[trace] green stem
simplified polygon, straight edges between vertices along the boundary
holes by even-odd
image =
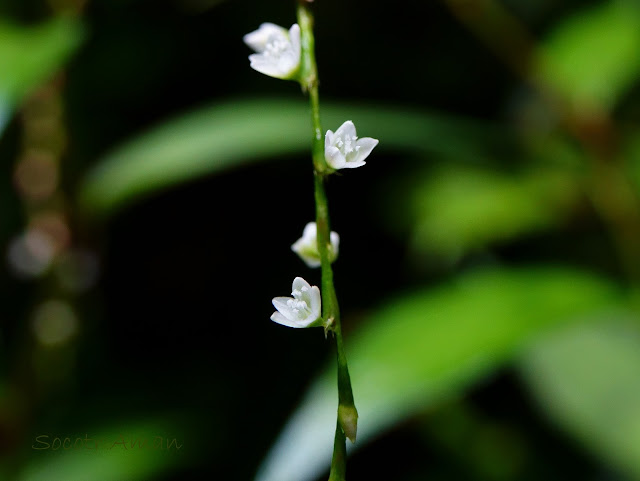
[[[339,422],[337,422],[334,443],[334,448],[331,465],[331,469],[329,479],[329,481],[344,481],[346,474],[346,441],[344,433],[341,428]]]
[[[303,90],[309,94],[313,129],[312,138],[312,154],[314,167],[315,171],[324,174],[330,171],[324,159],[324,151],[322,130],[320,121],[320,117],[317,64],[315,58],[315,42],[313,32],[313,16],[304,0],[300,0],[297,11],[298,23],[301,29],[301,53],[300,82]]]
[[[357,427],[357,411],[355,407],[346,355],[343,342],[339,306],[335,290],[329,250],[330,246],[330,225],[328,203],[325,188],[326,177],[333,171],[325,162],[323,138],[320,116],[317,69],[314,49],[315,43],[313,33],[313,16],[306,1],[299,0],[297,12],[298,22],[301,29],[301,55],[300,82],[304,91],[308,92],[310,102],[312,125],[312,152],[314,171],[317,235],[317,244],[321,261],[323,318],[326,331],[332,330],[336,345],[338,376],[338,415],[330,477],[330,481],[344,481],[346,473],[346,437],[355,442]]]
[[[315,181],[316,219],[317,229],[317,242],[321,261],[323,318],[327,329],[333,331],[336,347],[338,373],[339,415],[341,424],[346,434],[351,440],[355,442],[355,425],[357,417],[355,409],[351,383],[343,340],[339,307],[333,279],[333,273],[329,255],[330,239],[330,229],[328,205],[324,184],[325,176],[317,171],[314,173]],[[344,420],[345,416],[355,417],[356,419]],[[344,425],[348,423],[353,425]]]

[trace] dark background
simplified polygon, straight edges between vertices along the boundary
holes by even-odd
[[[61,97],[67,142],[60,169],[74,245],[89,249],[99,260],[99,279],[90,289],[70,299],[83,325],[68,352],[52,355],[51,364],[64,371],[41,385],[29,366],[29,312],[55,289],[46,275],[28,279],[17,278],[8,265],[1,270],[3,371],[7,385],[0,410],[0,447],[9,473],[17,473],[39,455],[27,449],[36,434],[73,435],[128,419],[167,418],[178,421],[172,434],[185,442],[176,464],[138,479],[250,479],[310,382],[333,352],[318,330],[289,330],[269,322],[271,297],[283,291],[304,266],[288,249],[313,214],[312,173],[308,156],[285,155],[166,188],[140,198],[108,218],[94,217],[73,203],[87,173],[118,145],[177,115],[216,101],[258,96],[300,96],[298,85],[264,77],[250,69],[242,36],[267,20],[287,27],[295,21],[294,2],[177,0],[92,0],[79,10],[87,34],[79,50],[61,67],[55,81]],[[316,0],[316,39],[322,101],[356,101],[432,111],[469,118],[480,123],[514,126],[522,117],[522,106],[534,96],[531,88],[453,15],[444,2],[391,2]],[[444,163],[442,158],[377,149],[364,168],[329,179],[332,226],[343,238],[335,274],[347,335],[364,322],[362,313],[405,289],[434,285],[458,273],[489,265],[520,265],[546,259],[623,277],[606,230],[586,202],[569,223],[553,231],[532,233],[463,257],[452,267],[415,262],[407,241],[407,222],[392,223],[407,207],[405,193],[417,172]],[[350,479],[446,480],[622,479],[546,420],[510,368],[506,366],[485,382],[451,400],[442,400],[359,448],[349,463]],[[26,226],[29,213],[10,181],[23,141],[20,108],[0,140],[2,247]],[[511,1],[503,3],[535,38],[542,38],[564,19],[598,1]],[[59,7],[40,0],[0,1],[0,16],[23,26],[45,21]],[[614,113],[631,123],[640,113],[637,86]],[[442,434],[457,415],[472,420],[458,435]],[[304,271],[308,281],[320,284],[319,272]],[[512,156],[510,170],[526,161]],[[496,157],[497,168],[508,161]]]

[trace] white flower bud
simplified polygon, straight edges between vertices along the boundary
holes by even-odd
[[[290,248],[311,268],[318,267],[322,264],[317,244],[317,226],[315,222],[310,222],[304,228],[302,237],[295,242]],[[329,258],[331,263],[338,257],[339,240],[339,236],[336,232],[332,231],[330,235]]]

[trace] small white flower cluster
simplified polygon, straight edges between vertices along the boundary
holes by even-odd
[[[301,43],[301,31],[298,24],[293,24],[289,30],[271,23],[262,23],[258,29],[244,36],[244,42],[256,52],[249,56],[251,67],[261,73],[275,78],[302,81],[300,67],[302,54]],[[274,322],[290,327],[298,328],[322,326],[320,288],[311,285],[301,277],[297,277],[293,280],[291,297],[276,297],[271,301],[276,309],[271,318]],[[359,167],[365,165],[365,160],[378,143],[377,139],[367,137],[358,139],[354,123],[348,119],[335,132],[328,130],[325,136],[325,158],[328,173],[339,169]],[[291,247],[309,267],[319,267],[321,263],[317,242],[317,227],[315,222],[310,222],[305,226],[302,237],[294,243]],[[328,248],[330,262],[334,262],[338,255],[339,235],[332,231]]]
[[[262,23],[258,30],[245,35],[244,42],[256,52],[249,56],[251,67],[257,71],[269,76],[281,79],[299,80],[301,57],[301,32],[298,24],[293,24],[288,31],[284,28],[271,23]],[[365,165],[364,161],[378,143],[377,139],[367,137],[358,139],[353,121],[345,121],[335,132],[328,130],[325,136],[325,159],[328,166],[335,170],[359,167]]]
[[[270,318],[275,322],[290,327],[300,328],[321,326],[321,300],[319,288],[311,285],[301,277],[297,277],[293,280],[291,297],[277,297],[272,300],[273,306],[277,309]],[[317,243],[317,226],[315,222],[310,222],[304,228],[302,237],[295,242],[291,247],[310,268],[321,266]],[[339,235],[333,230],[330,234],[329,256],[332,263],[337,257],[339,244]]]

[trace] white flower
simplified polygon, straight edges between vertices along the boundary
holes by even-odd
[[[292,294],[293,298],[285,297],[277,297],[272,300],[273,306],[278,310],[271,315],[271,320],[282,325],[295,328],[315,327],[321,325],[321,300],[320,291],[317,286],[312,286],[300,277],[296,277],[292,284]]]
[[[249,56],[252,68],[262,73],[276,78],[289,79],[294,78],[299,69],[301,57],[300,27],[295,23],[288,31],[284,28],[271,23],[262,23],[259,29],[248,34],[243,37],[244,42],[257,53]]]
[[[328,165],[334,169],[351,168],[359,167],[366,164],[364,161],[378,143],[377,139],[366,137],[358,140],[355,127],[352,121],[345,121],[334,134],[331,130],[327,131],[325,138],[325,158]]]
[[[317,227],[315,222],[309,222],[305,227],[301,238],[296,241],[291,247],[309,267],[319,267],[321,264],[320,256],[317,245]],[[329,257],[331,262],[335,261],[338,255],[339,241],[339,235],[335,232],[331,230],[330,237]]]

